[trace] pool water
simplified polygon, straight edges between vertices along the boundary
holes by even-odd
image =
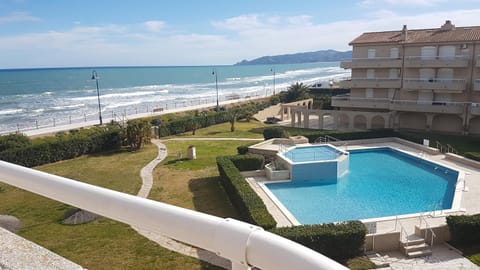
[[[333,160],[339,157],[342,153],[334,148],[327,145],[315,145],[317,146],[296,147],[282,154],[293,162],[299,162],[318,161]]]
[[[316,180],[310,181],[296,181],[265,184],[268,188],[301,224],[314,224],[383,217],[431,211],[451,208],[458,172],[389,148],[378,148],[376,149],[350,151],[350,165],[349,172],[339,179]]]

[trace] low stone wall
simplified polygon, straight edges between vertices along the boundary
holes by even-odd
[[[368,251],[382,252],[387,251],[398,251],[400,247],[400,241],[399,243],[400,236],[400,232],[390,232],[392,233],[374,234],[370,234],[366,235],[365,242],[365,250]]]
[[[442,244],[446,242],[451,240],[451,235],[447,224],[435,227],[431,227],[436,237],[434,237],[433,241],[434,245],[437,244]],[[417,226],[415,226],[415,234],[425,239],[426,244],[430,244],[432,239],[432,234],[430,230],[425,228],[421,228]]]
[[[461,163],[475,168],[480,169],[480,162],[470,159],[466,158],[462,156],[451,153],[446,153],[445,155],[446,159]]]
[[[270,181],[286,180],[290,179],[290,171],[288,170],[274,170],[270,164],[265,166],[265,171],[267,179],[272,180]]]

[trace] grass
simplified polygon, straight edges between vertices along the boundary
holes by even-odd
[[[196,130],[196,135],[192,135],[192,132],[188,132],[174,136],[166,137],[164,138],[185,137],[204,137],[217,138],[221,137],[228,138],[263,138],[263,129],[265,125],[260,122],[252,120],[249,122],[242,120],[241,121],[237,121],[235,125],[236,131],[232,132],[230,130],[230,123],[228,122],[211,126],[206,128]]]
[[[65,212],[70,206],[4,184],[0,184],[3,190],[0,194],[1,201],[0,208],[0,213],[13,215],[19,218],[23,225],[18,234],[36,243],[89,269],[211,269],[211,266],[195,259],[172,252],[139,235],[129,226],[106,218],[102,218],[87,224],[72,226],[59,224]],[[129,193],[136,193],[140,186],[139,169],[156,156],[157,150],[155,146],[149,145],[141,151],[133,153],[127,152],[112,153],[78,158],[42,166],[37,169]]]
[[[480,244],[475,244],[477,245],[463,246],[454,246],[457,248],[462,251],[463,255],[475,264],[480,266]]]

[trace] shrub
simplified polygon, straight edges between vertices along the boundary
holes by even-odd
[[[0,152],[0,159],[9,162],[28,167],[32,167],[54,162],[62,160],[74,158],[82,155],[118,149],[121,145],[122,137],[120,128],[116,126],[106,126],[104,127],[97,127],[78,131],[73,134],[62,133],[54,137],[49,137],[32,140],[31,144],[24,146],[13,148]]]
[[[359,221],[350,221],[336,224],[331,223],[327,224],[305,225],[290,227],[275,228],[271,230],[271,232],[291,240],[308,247],[329,257],[336,260],[341,260],[351,258],[360,254],[365,240],[366,230],[365,226]]]
[[[480,152],[465,152],[464,156],[467,158],[472,159],[478,161],[480,161]]]
[[[263,168],[265,161],[265,160],[264,156],[255,154],[250,154],[252,155],[246,155],[230,156],[228,157],[239,171],[246,171],[259,170]]]
[[[469,215],[451,216],[447,216],[446,220],[451,234],[451,242],[458,244],[480,244],[480,214],[468,216]]]
[[[242,146],[238,146],[237,149],[237,153],[240,155],[244,155],[248,153],[248,147],[250,146],[246,145],[240,145]]]
[[[130,149],[134,151],[139,150],[144,143],[150,142],[151,129],[151,125],[149,121],[140,119],[141,120],[130,120],[127,122],[126,135],[127,144],[129,145]]]
[[[265,229],[270,229],[276,227],[276,222],[270,214],[260,197],[255,192],[241,175],[239,171],[229,157],[217,157],[217,166],[219,171],[221,182],[233,205],[235,206],[244,221],[263,227]]]
[[[271,139],[274,138],[284,138],[288,137],[288,133],[281,127],[275,126],[271,126],[273,127],[268,127],[264,128],[263,135],[265,140]]]
[[[10,135],[6,135],[0,136],[0,152],[10,149],[15,148],[23,147],[31,144],[30,139],[26,136],[22,134],[8,134]]]

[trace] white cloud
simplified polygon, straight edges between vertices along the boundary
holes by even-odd
[[[384,5],[403,6],[408,6],[412,7],[419,6],[426,6],[424,7],[433,6],[445,2],[447,2],[447,0],[364,0],[359,3],[362,6],[374,6],[376,7]]]
[[[33,16],[26,12],[14,12],[4,16],[0,16],[0,24],[14,23],[19,22],[32,22],[41,21],[41,19],[37,17]]]
[[[159,32],[163,29],[164,29],[166,25],[165,22],[161,21],[160,21],[150,20],[152,21],[148,21],[144,22],[144,25],[149,32]]]
[[[315,23],[314,18],[307,15],[285,17],[247,14],[211,23],[215,28],[208,33],[202,34],[182,30],[181,34],[171,31],[163,31],[166,24],[160,24],[157,29],[161,32],[151,32],[144,22],[130,25],[115,25],[89,26],[77,25],[69,30],[24,34],[13,36],[0,36],[0,50],[2,54],[0,61],[0,67],[61,66],[128,65],[185,65],[230,64],[246,59],[269,55],[326,49],[349,50],[348,43],[363,32],[394,30],[401,30],[403,24],[407,24],[409,29],[439,27],[448,19],[458,26],[467,26],[478,25],[479,9],[457,10],[411,15],[400,14],[387,10],[381,10],[360,19],[342,20],[329,23]],[[220,35],[215,31],[221,28]]]

